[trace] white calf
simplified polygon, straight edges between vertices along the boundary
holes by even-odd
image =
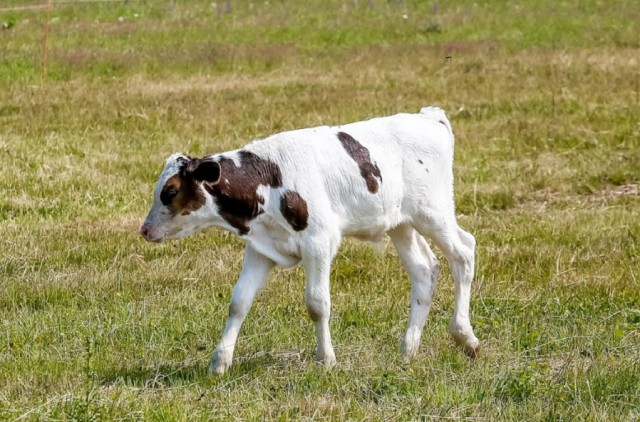
[[[200,229],[214,225],[232,231],[247,241],[243,268],[234,290],[224,334],[211,359],[210,372],[223,373],[230,366],[238,332],[256,296],[274,265],[290,267],[302,262],[307,276],[305,299],[309,314],[315,325],[317,340],[316,360],[330,368],[336,361],[329,330],[330,298],[329,278],[331,264],[344,235],[377,242],[388,233],[411,279],[411,305],[408,326],[402,344],[402,352],[406,360],[416,354],[437,283],[439,263],[423,236],[432,239],[450,263],[456,287],[455,309],[450,328],[453,337],[472,358],[479,351],[479,342],[473,332],[469,317],[470,289],[474,268],[475,238],[457,225],[454,211],[453,188],[453,157],[454,139],[450,124],[443,110],[428,106],[416,114],[402,114],[334,127],[325,126],[281,133],[249,144],[238,150],[196,158],[175,154],[169,157],[155,189],[153,205],[140,231],[146,240],[156,242],[184,237]]]

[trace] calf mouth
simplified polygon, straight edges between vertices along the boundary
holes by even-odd
[[[145,236],[145,240],[149,242],[157,243],[161,243],[165,241],[166,235],[167,234],[165,234],[161,236],[156,238],[150,239],[152,238],[146,238]]]
[[[139,233],[146,241],[156,243],[160,243],[164,241],[167,235],[166,231],[165,233],[164,233],[160,236],[155,237],[151,237],[152,232],[149,228],[144,225],[140,229]]]

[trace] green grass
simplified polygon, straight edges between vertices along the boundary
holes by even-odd
[[[626,1],[446,2],[394,1],[313,1],[232,2],[232,13],[220,13],[205,1],[105,3],[53,4],[49,34],[47,79],[42,81],[43,10],[0,10],[0,23],[13,22],[0,35],[0,419],[343,419],[636,420],[640,415],[640,51],[640,6]],[[314,334],[303,303],[303,270],[276,270],[243,326],[231,372],[219,378],[206,375],[207,361],[221,334],[233,285],[241,267],[243,243],[215,228],[176,243],[156,245],[143,242],[135,232],[150,205],[152,188],[165,157],[176,150],[197,155],[235,148],[257,137],[304,126],[341,123],[417,109],[432,103],[446,108],[456,131],[456,195],[460,223],[478,238],[476,279],[473,287],[472,320],[484,352],[475,362],[467,359],[446,334],[454,303],[451,275],[445,268],[417,359],[406,365],[397,351],[408,313],[409,282],[391,246],[381,256],[365,244],[345,241],[332,271],[332,330],[339,365],[329,373],[313,363]],[[1,7],[23,6],[28,2],[8,0]]]

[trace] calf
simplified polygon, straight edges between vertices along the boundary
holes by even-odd
[[[435,290],[440,266],[424,237],[431,238],[451,264],[456,290],[455,309],[450,328],[451,336],[473,358],[480,348],[469,319],[470,289],[474,268],[475,238],[457,225],[454,211],[453,188],[453,160],[454,138],[450,124],[443,110],[427,106],[417,114],[403,114],[333,127],[325,126],[286,132],[253,142],[238,150],[196,158],[175,154],[168,158],[155,189],[153,205],[140,231],[145,240],[156,242],[184,237],[196,231],[213,225],[229,230],[247,241],[242,271],[234,288],[225,330],[210,362],[209,372],[224,373],[230,366],[239,330],[256,296],[274,265],[293,267],[302,261],[307,277],[305,296],[307,309],[315,326],[317,341],[316,360],[330,368],[336,361],[329,330],[330,298],[330,266],[344,235],[376,242],[389,235],[411,280],[410,314],[407,329],[401,344],[402,354],[407,360],[416,354]]]

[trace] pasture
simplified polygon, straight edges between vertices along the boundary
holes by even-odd
[[[542,1],[449,2],[338,0],[231,2],[231,8],[206,1],[53,2],[48,30],[46,79],[41,79],[45,9],[17,9],[31,2],[4,0],[0,6],[0,217],[0,420],[372,419],[638,420],[640,407],[640,4],[630,1]],[[338,365],[329,373],[313,362],[314,334],[304,303],[303,270],[276,270],[243,325],[230,372],[219,378],[206,373],[210,355],[222,332],[232,289],[241,265],[243,243],[219,229],[210,229],[179,242],[148,244],[136,233],[151,203],[153,186],[167,156],[176,151],[200,155],[236,148],[255,138],[290,129],[354,121],[401,112],[414,112],[431,103],[446,109],[456,134],[456,198],[459,223],[476,236],[478,248],[470,318],[483,347],[478,359],[470,361],[448,336],[454,294],[450,271],[443,258],[440,282],[416,360],[404,364],[397,349],[408,315],[409,280],[390,244],[382,254],[363,243],[345,241],[332,268],[332,329]]]

